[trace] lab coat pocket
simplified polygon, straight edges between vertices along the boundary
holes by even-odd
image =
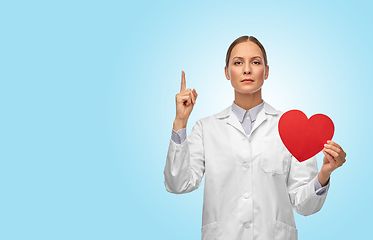
[[[213,222],[213,223],[208,224],[202,227],[201,230],[202,237],[200,238],[203,240],[215,240],[220,239],[220,233],[219,235],[220,230],[218,225],[217,222]]]
[[[298,235],[297,230],[296,228],[282,222],[275,220],[274,223],[274,239],[277,240],[298,240]]]
[[[287,171],[291,158],[291,154],[287,150],[283,144],[280,138],[272,137],[263,139],[263,144],[261,152],[261,158],[260,163],[261,167],[266,173],[277,174],[283,174]]]

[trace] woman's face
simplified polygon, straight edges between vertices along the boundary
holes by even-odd
[[[225,73],[227,80],[230,80],[233,87],[236,91],[245,94],[249,94],[254,93],[261,89],[265,79],[269,78],[268,77],[269,66],[265,67],[264,64],[264,59],[260,48],[255,43],[251,42],[243,42],[238,44],[232,49],[231,54],[229,61],[228,70],[225,66]]]

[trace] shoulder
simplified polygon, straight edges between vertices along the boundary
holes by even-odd
[[[276,109],[272,106],[266,102],[265,101],[263,109],[265,114],[266,114],[267,118],[271,118],[278,121],[281,117],[283,113],[283,112]]]
[[[231,105],[225,108],[221,111],[212,115],[211,115],[207,117],[201,118],[199,121],[203,123],[205,123],[218,120],[223,119],[229,116],[232,112],[232,107]]]
[[[219,112],[206,117],[201,118],[196,121],[195,126],[201,128],[206,128],[204,127],[210,128],[214,126],[216,126],[217,123],[224,119],[228,117],[231,112],[233,113],[231,109],[231,105]]]
[[[230,114],[233,114],[232,107],[232,105],[229,105],[229,106],[225,108],[221,111],[215,114],[211,115],[207,117],[202,118],[198,120],[199,124],[205,124],[222,120],[229,117]],[[276,109],[268,103],[264,101],[264,105],[262,110],[266,116],[278,120],[282,116],[283,112]]]

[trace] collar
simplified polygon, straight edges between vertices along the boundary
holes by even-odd
[[[264,109],[265,114],[268,115],[276,115],[280,113],[281,112],[275,109],[270,105],[263,100],[262,105],[263,103],[263,108],[260,108],[262,109],[258,111],[258,114]],[[219,119],[228,117],[233,111],[233,104],[232,104],[219,113],[215,114],[215,117]],[[247,110],[242,109],[245,111]]]
[[[262,103],[248,110],[246,110],[240,107],[233,102],[232,105],[232,110],[236,115],[239,121],[242,123],[244,119],[245,115],[250,117],[252,123],[253,122],[256,120],[258,113],[262,110],[264,103],[263,99],[262,102]]]

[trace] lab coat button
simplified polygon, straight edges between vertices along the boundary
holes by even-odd
[[[249,222],[245,222],[244,224],[245,228],[250,228],[250,223]]]
[[[244,163],[243,166],[246,170],[247,169],[249,168],[249,164],[248,163]]]
[[[250,143],[252,139],[250,138],[252,137],[249,137],[249,141]]]
[[[245,193],[244,196],[245,199],[248,199],[249,197],[249,193]]]

